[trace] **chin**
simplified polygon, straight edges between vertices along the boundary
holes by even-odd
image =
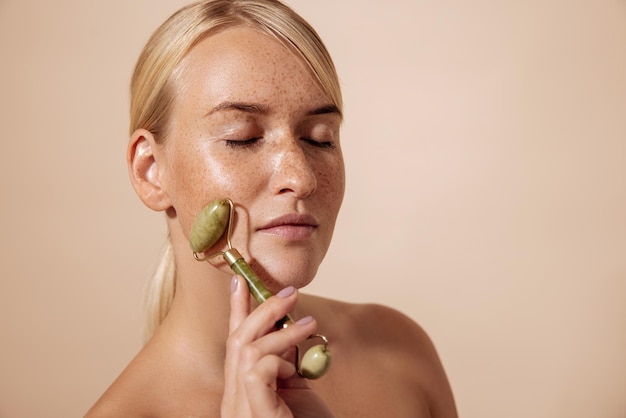
[[[314,278],[318,270],[319,263],[312,263],[310,258],[304,262],[300,263],[294,260],[289,261],[285,258],[281,263],[274,259],[264,264],[261,260],[256,260],[250,263],[251,267],[268,289],[274,294],[288,286],[293,286],[297,288],[302,288],[309,284]]]

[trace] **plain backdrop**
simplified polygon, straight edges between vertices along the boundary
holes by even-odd
[[[342,138],[347,167],[347,192],[331,249],[310,292],[356,302],[376,302],[390,305],[410,315],[426,329],[438,348],[453,387],[462,418],[625,418],[626,414],[626,1],[620,0],[441,1],[437,0],[290,0],[290,4],[316,27],[336,60],[344,92],[347,113]],[[137,55],[154,28],[184,3],[180,1],[0,0],[0,418],[78,417],[82,415],[141,348],[143,288],[154,267],[165,236],[163,215],[144,208],[131,190],[125,163],[129,77]]]

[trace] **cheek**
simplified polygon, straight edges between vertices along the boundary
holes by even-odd
[[[189,234],[196,217],[207,204],[216,199],[228,197],[239,203],[246,203],[251,196],[258,191],[258,182],[262,177],[261,169],[256,165],[234,156],[197,146],[178,150],[171,162],[169,169],[171,171],[174,183],[171,188],[171,195],[178,219],[185,234]]]
[[[329,201],[334,203],[338,207],[340,206],[343,199],[345,187],[345,171],[343,161],[340,157],[330,163],[325,165],[318,173],[319,184],[323,184]]]
[[[214,199],[222,197],[222,189],[230,182],[228,171],[224,165],[210,160],[202,150],[193,149],[188,152],[178,151],[172,159],[168,170],[171,174],[172,181],[169,192],[179,221],[184,232],[188,234],[195,219],[202,209]]]

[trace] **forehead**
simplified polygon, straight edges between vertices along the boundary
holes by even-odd
[[[241,101],[253,101],[269,105],[283,103],[294,105],[313,106],[328,104],[329,100],[314,77],[305,61],[272,36],[250,27],[234,27],[219,32],[201,41],[192,49],[181,63],[180,70],[175,83],[179,93],[192,99],[217,103],[228,100]]]

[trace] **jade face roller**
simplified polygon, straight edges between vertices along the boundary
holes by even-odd
[[[190,245],[195,259],[199,261],[205,261],[220,255],[235,273],[242,276],[247,282],[250,292],[260,305],[267,299],[272,296],[271,292],[266,288],[238,251],[231,246],[232,223],[234,216],[234,204],[229,198],[214,200],[206,206],[196,218],[191,230],[190,239]],[[313,334],[308,338],[321,340],[322,344],[312,345],[300,359],[299,348],[296,345],[296,370],[299,375],[308,379],[316,379],[325,374],[329,367],[331,358],[327,338],[320,334]],[[205,257],[199,256],[217,242],[225,232],[228,227],[227,238],[227,249]],[[295,322],[289,314],[276,323],[276,329],[286,328]]]

